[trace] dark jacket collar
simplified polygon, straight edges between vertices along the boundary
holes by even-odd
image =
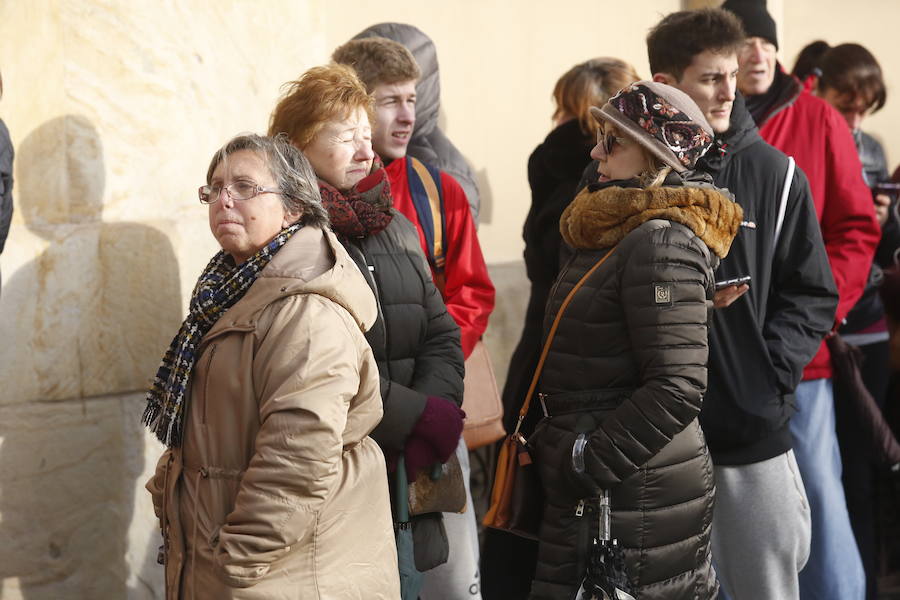
[[[786,108],[794,103],[803,90],[803,84],[795,77],[785,72],[780,64],[776,62],[776,72],[772,84],[765,93],[746,97],[747,107],[756,123],[760,127],[764,126],[767,121]]]
[[[744,97],[738,92],[732,107],[729,129],[725,132],[717,135],[715,139],[715,147],[710,149],[705,156],[698,161],[698,169],[714,174],[723,169],[730,161],[731,157],[762,139],[759,133],[758,128],[746,106]]]

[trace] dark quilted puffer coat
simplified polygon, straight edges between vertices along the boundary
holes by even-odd
[[[712,187],[668,187],[645,189],[606,186],[584,190],[564,212],[560,225],[564,240],[578,251],[560,275],[547,308],[545,332],[553,321],[566,295],[599,258],[615,247],[608,260],[591,275],[566,309],[544,366],[537,409],[547,413],[530,439],[546,496],[538,561],[531,600],[573,599],[585,572],[591,538],[598,527],[595,503],[598,488],[611,490],[612,532],[624,548],[629,577],[639,600],[713,599],[718,591],[710,558],[709,538],[714,494],[713,469],[697,419],[707,381],[707,322],[714,288],[713,267],[726,254],[740,222],[741,208]],[[572,447],[579,432],[588,436],[584,474],[576,475],[572,465]]]

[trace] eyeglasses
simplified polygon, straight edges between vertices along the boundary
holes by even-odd
[[[219,184],[201,186],[198,191],[200,202],[204,204],[213,204],[218,200],[223,189],[228,197],[235,201],[241,201],[248,200],[262,193],[284,193],[276,188],[265,188],[251,181],[237,181],[223,187]]]
[[[607,135],[604,130],[598,128],[597,135],[597,143],[601,145],[607,155],[611,154],[616,143],[622,146],[627,145],[627,138],[620,136]]]

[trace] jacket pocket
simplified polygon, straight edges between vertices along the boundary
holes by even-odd
[[[203,536],[213,549],[217,545],[220,528],[225,524],[228,515],[234,509],[234,502],[243,472],[235,469],[226,469],[217,467],[201,468],[201,479],[198,491],[198,507],[201,513],[199,517]]]

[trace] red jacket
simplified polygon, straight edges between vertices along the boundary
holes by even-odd
[[[839,292],[839,302],[836,314],[836,324],[840,324],[863,293],[881,231],[875,216],[872,195],[863,178],[862,166],[848,125],[838,112],[826,102],[803,89],[799,81],[792,78],[791,82],[798,92],[787,103],[772,111],[759,125],[762,137],[769,143],[794,159],[807,176],[834,278]],[[818,353],[804,370],[803,380],[830,378],[832,372],[829,352],[824,341]]]
[[[453,177],[441,170],[441,185],[444,205],[445,249],[444,287],[443,296],[448,310],[460,328],[463,354],[467,358],[487,327],[489,317],[494,307],[495,291],[487,270],[466,196],[460,185]],[[393,160],[386,168],[395,208],[416,225],[423,250],[427,255],[426,241],[418,220],[407,180],[407,158]]]

